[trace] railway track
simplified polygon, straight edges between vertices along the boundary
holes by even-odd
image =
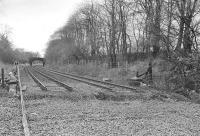
[[[26,112],[25,104],[23,96],[22,87],[21,82],[20,69],[18,65],[17,69],[18,77],[18,82],[20,94],[21,109],[22,117],[22,122],[24,133],[25,136],[30,136],[30,133],[27,119]]]
[[[29,121],[28,116],[29,116],[26,109],[25,103],[26,103],[24,99],[26,99],[23,97],[26,97],[23,92],[22,89],[21,75],[20,71],[23,71],[21,70],[20,70],[19,66],[17,67],[18,81],[20,95],[20,99],[22,119],[21,120],[22,123],[24,136],[31,136],[32,133],[34,133],[34,132],[30,133],[30,129],[28,128],[30,128],[28,122]],[[31,70],[26,67],[24,68],[24,72],[30,75],[30,76],[33,80],[41,89],[41,90],[46,91],[48,90],[46,86],[38,79],[32,71],[33,70]],[[38,73],[40,74],[46,78],[53,81],[63,87],[69,90],[69,89],[71,90],[73,89],[60,81],[57,80],[52,77],[46,75],[42,73]]]
[[[71,92],[75,92],[73,91],[78,89],[79,90],[77,87],[73,86],[75,85],[72,86],[69,84],[65,82],[61,81],[60,80],[57,76],[58,75],[51,75],[51,73],[50,72],[46,72],[44,71],[38,70],[32,67],[25,67],[25,70],[30,76],[33,80],[41,89],[42,90],[46,91],[48,90],[52,90],[47,88],[49,87],[47,85],[46,87],[38,77],[45,79],[49,82],[50,81],[58,85],[59,86],[64,88]],[[107,86],[95,83],[93,83],[79,79],[75,79],[78,80],[80,82],[87,83],[85,84],[91,85],[96,87],[105,89],[106,90],[110,90],[105,94],[108,94],[113,93],[112,88],[108,87]],[[103,91],[105,93],[103,90],[95,91],[93,90],[92,92],[88,91],[92,94],[90,95],[98,95],[100,94],[98,93]],[[79,95],[80,94],[82,93],[78,91]],[[76,93],[78,92],[76,91],[75,91]],[[83,90],[82,88],[81,90]]]
[[[82,87],[78,87],[79,85],[77,86],[76,83],[71,84],[65,83],[67,82],[60,81],[60,80],[57,75],[50,75],[48,71],[48,73],[41,71],[39,71],[35,69],[32,67],[25,67],[25,71],[27,71],[27,72],[33,80],[41,89],[42,90],[46,90],[44,91],[50,90],[54,91],[43,83],[41,83],[43,82],[39,79],[46,80],[49,85],[50,82],[48,81],[51,81],[51,84],[57,84],[57,85],[53,87],[59,86],[63,88],[67,89],[67,91],[77,93],[80,95],[94,96],[98,96],[100,92],[108,95],[109,94],[113,94],[112,88],[108,87],[104,86],[106,85],[101,85],[93,83],[88,82],[84,81],[88,84],[99,88],[103,88],[103,90],[97,90],[99,89],[92,90],[86,86]],[[64,92],[62,91],[66,92],[66,90],[61,91]],[[110,91],[105,91],[105,90],[109,90]],[[80,81],[79,79],[78,81]]]
[[[26,106],[28,121],[28,125],[30,126],[31,134],[32,135],[36,135],[40,134],[45,135],[61,135],[62,132],[64,136],[65,135],[68,135],[69,131],[68,127],[72,125],[66,122],[71,122],[68,120],[72,120],[74,122],[80,121],[80,125],[81,123],[81,119],[79,119],[79,114],[79,110],[86,109],[81,106],[75,107],[76,106],[81,104],[85,102],[84,101],[80,101],[82,96],[79,96],[83,94],[79,93],[80,90],[76,91],[75,88],[73,92],[67,91],[63,93],[63,91],[57,92],[56,90],[52,91],[48,89],[51,89],[46,85],[49,84],[56,85],[57,81],[61,82],[59,77],[57,76],[53,77],[53,75],[40,71],[39,72],[30,67],[25,67],[25,74],[22,73],[22,77],[27,76],[21,83],[29,85],[29,87],[28,91],[24,94]],[[37,88],[36,89],[35,82],[41,89],[41,90]],[[42,98],[38,97],[37,99],[35,96],[40,96],[43,95],[45,96]],[[92,87],[91,91],[92,95],[94,93],[92,92],[94,87]],[[55,83],[55,80],[51,80],[52,79],[57,79]],[[77,83],[73,83],[69,85],[76,84]],[[60,122],[63,124],[58,124],[58,122]],[[90,94],[90,90],[85,90],[88,91]],[[76,99],[76,102],[72,101]],[[87,101],[86,103],[90,102],[91,101]],[[61,132],[62,128],[64,130]],[[27,77],[28,77],[30,78],[28,80]],[[83,113],[81,112],[80,112],[81,115]],[[28,83],[31,82],[33,83]],[[43,90],[45,91],[40,91]],[[94,95],[93,96],[95,99]],[[76,97],[75,99],[73,98]],[[78,116],[73,116],[76,115]],[[53,133],[55,134],[50,134]]]
[[[57,98],[62,98],[62,96],[65,97],[64,95],[68,95],[61,91],[57,91],[56,93],[48,90],[48,88],[40,79],[38,75],[42,76],[45,78],[54,82],[63,88],[65,88],[69,91],[72,91],[73,88],[62,82],[54,78],[43,73],[37,72],[32,69],[26,67],[25,66],[23,70],[18,67],[17,68],[18,78],[20,94],[20,99],[22,119],[21,120],[23,128],[23,132],[24,136],[29,136],[34,135],[35,132],[31,125],[33,126],[35,124],[31,124],[32,120],[30,119],[32,115],[32,113],[34,113],[37,111],[31,111],[29,105],[32,104],[32,100],[39,100],[43,98],[46,99],[54,97]],[[24,86],[24,84],[28,85],[28,84],[25,84],[31,81],[32,83],[31,87],[29,83],[29,87],[29,92],[27,93],[22,92],[22,83]],[[39,91],[44,93],[38,93],[38,91],[30,91],[33,89],[30,89],[33,84],[33,83],[38,85],[42,91]],[[26,81],[28,76],[29,74],[30,81]],[[35,86],[32,87],[35,89]],[[57,85],[56,87],[58,87]],[[41,96],[43,97],[40,97]],[[39,98],[36,98],[37,97]]]
[[[37,85],[42,89],[40,90],[44,90],[47,91],[47,87],[34,75],[33,74],[28,68],[25,68],[25,70],[32,78],[35,82],[35,83],[39,84]]]
[[[46,70],[34,68],[32,68],[32,70],[42,75],[48,77],[46,76],[51,77],[51,76],[48,76],[48,74],[54,74],[52,76],[54,75],[55,77],[55,75],[58,76],[56,75],[60,76],[74,80],[85,83],[89,85],[104,89],[111,91],[112,91],[112,88],[103,84],[98,83],[89,81],[84,79],[79,78],[65,75],[60,73],[51,72]]]
[[[53,113],[56,112],[57,107],[58,106],[52,107],[56,109],[51,111],[52,114],[50,114],[47,109],[46,113],[43,113],[43,108],[45,111],[48,107],[49,108],[48,104],[46,105],[45,101],[49,101],[56,104],[60,102],[62,103],[66,102],[69,102],[65,100],[75,100],[78,98],[73,98],[77,92],[72,90],[72,94],[69,90],[74,88],[69,88],[69,86],[66,87],[67,84],[62,82],[55,78],[51,76],[44,73],[38,72],[30,68],[26,67],[23,70],[23,72],[21,68],[21,72],[22,76],[20,76],[20,71],[18,70],[20,90],[21,104],[22,122],[24,134],[26,136],[34,135],[43,130],[39,130],[41,129],[36,126],[43,123],[44,121],[47,125],[49,123],[47,119],[45,117],[48,116],[52,116],[52,118],[56,116],[57,115]],[[48,82],[46,82],[55,85],[53,86],[59,89],[57,90],[51,91],[49,87],[47,86],[46,85],[43,79],[44,79],[46,78]],[[21,87],[21,86],[25,84],[29,86],[29,87],[28,91],[23,94]],[[40,122],[42,123],[34,124],[41,121],[36,119],[37,118],[42,114],[42,118],[44,117],[44,120]],[[36,89],[35,82],[40,88],[40,90]],[[55,84],[57,84],[62,87],[59,87]],[[42,107],[40,108],[36,108],[40,106]],[[43,125],[42,124],[41,128],[42,129]],[[67,89],[68,91],[64,91]],[[38,103],[42,103],[41,105]],[[60,114],[60,118],[62,117]],[[21,80],[22,77],[22,82]]]
[[[73,91],[73,88],[69,85],[68,84],[58,80],[58,79],[55,78],[39,71],[37,71],[32,68],[26,68],[29,74],[33,76],[30,76],[34,79],[33,80],[36,80],[36,83],[37,83],[39,87],[43,90],[47,90],[47,87],[44,86],[41,82],[41,80],[40,82],[38,78],[37,80],[36,79],[36,76],[33,75],[31,71],[35,72],[39,74],[45,78],[54,82],[60,86],[65,88],[69,91]]]
[[[113,87],[121,88],[123,89],[127,89],[135,92],[139,92],[137,90],[137,88],[134,88],[130,86],[122,85],[114,83],[106,82],[99,80],[94,79],[87,77],[79,76],[74,74],[66,73],[61,72],[50,69],[38,68],[33,68],[38,71],[47,72],[57,75],[67,78],[78,81],[91,85],[104,88],[110,90],[112,90]]]

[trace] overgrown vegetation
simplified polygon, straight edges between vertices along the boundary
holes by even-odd
[[[7,34],[5,33],[1,33],[0,36],[0,62],[4,63],[5,64],[12,64],[16,61],[19,61],[21,63],[29,62],[28,61],[29,58],[34,56],[38,56],[38,54],[36,53],[24,51],[23,49],[17,49],[19,48],[15,49],[13,48],[13,44],[11,43]]]
[[[166,62],[157,65],[164,65],[169,68],[163,70],[162,74],[160,76],[164,82],[164,86],[171,90],[177,90],[178,88],[182,88],[181,92],[187,92],[193,90],[199,93],[199,62],[200,22],[199,18],[200,8],[200,0],[118,0],[102,0],[100,1],[87,3],[80,7],[71,17],[65,25],[58,30],[52,35],[47,48],[45,56],[48,62],[52,64],[70,64],[72,63],[83,64],[93,61],[98,64],[101,64],[105,62],[112,68],[116,67],[121,63],[131,63],[136,60],[142,58],[151,62],[156,58],[160,58]]]

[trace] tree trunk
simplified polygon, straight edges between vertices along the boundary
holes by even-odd
[[[161,12],[162,4],[161,0],[156,0],[156,9],[154,26],[153,35],[153,55],[154,57],[157,56],[158,52],[159,54],[160,48],[160,44],[159,46],[160,42],[160,30]]]
[[[116,34],[116,32],[115,28],[116,30],[115,17],[115,5],[116,7],[115,2],[115,0],[112,0],[111,6],[112,4],[111,19],[111,38],[110,45],[110,49],[111,53],[110,51],[111,63],[111,67],[114,68],[116,67],[116,61],[117,63],[116,58],[116,53],[115,48],[116,36],[115,38]]]
[[[185,20],[185,29],[184,33],[183,44],[184,51],[187,55],[187,53],[191,53],[192,49],[192,45],[193,43],[192,42],[190,29],[191,21],[192,21],[190,17],[186,22]]]
[[[173,5],[172,0],[168,0],[168,21],[167,36],[167,43],[166,44],[168,45],[166,45],[168,57],[170,57],[170,53],[169,55],[170,51],[170,43],[171,45],[170,40],[171,27],[172,23],[172,7]]]
[[[181,46],[183,41],[183,37],[184,27],[184,19],[182,16],[180,19],[179,32],[178,40],[177,45],[175,50],[180,51],[181,50]]]
[[[126,22],[125,15],[124,11],[125,13],[124,9],[125,11],[124,7],[125,8],[123,4],[122,3],[121,1],[119,4],[120,10],[119,14],[120,13],[121,26],[122,38],[122,49],[123,61],[126,61],[127,59],[127,44],[126,29]]]

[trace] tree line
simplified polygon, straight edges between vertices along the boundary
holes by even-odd
[[[200,24],[199,15],[199,0],[101,0],[103,1],[85,3],[70,17],[65,25],[52,34],[46,50],[45,57],[51,62],[56,62],[61,61],[65,63],[75,60],[94,58],[98,59],[103,56],[107,58],[111,65],[111,67],[116,67],[117,59],[119,55],[123,61],[131,61],[131,54],[136,53],[144,53],[151,57],[155,57],[164,52],[169,57],[173,56],[174,54],[180,56],[185,56],[193,52],[198,51],[199,39],[200,32],[199,29]]]
[[[28,52],[18,48],[14,49],[13,46],[12,42],[10,41],[8,35],[5,33],[1,33],[0,36],[0,61],[6,64],[12,64],[16,61],[19,61],[21,63],[25,63],[29,61],[27,60],[31,57],[38,56],[38,53]]]

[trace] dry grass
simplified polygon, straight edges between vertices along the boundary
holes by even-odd
[[[104,78],[109,78],[113,81],[112,82],[120,84],[129,85],[129,82],[126,80],[136,76],[136,72],[139,72],[139,74],[143,73],[147,70],[149,61],[148,63],[147,59],[146,61],[138,61],[133,64],[129,65],[128,68],[122,67],[110,69],[106,69],[103,65],[94,65],[90,63],[86,65],[73,65],[61,66],[59,70],[66,72],[69,72],[84,76],[90,76],[98,79],[101,80]],[[168,80],[170,69],[172,66],[167,62],[161,59],[155,59],[153,62],[153,82],[151,85],[153,88],[159,90],[160,92],[164,91],[168,93],[173,93],[172,86]],[[113,99],[124,100],[124,98],[123,97],[117,98],[120,96],[116,97],[108,96],[105,98],[100,98],[103,99]],[[200,103],[200,96],[196,97],[190,99],[196,103]],[[173,99],[177,99],[186,100],[186,99],[179,95],[180,96],[172,97]],[[144,82],[148,83],[148,80],[144,80]],[[174,96],[174,95],[175,94],[171,95]],[[142,98],[145,99],[147,98]]]
[[[62,66],[58,66],[54,65],[55,66],[50,66],[50,68],[55,68],[53,69],[59,70],[65,72],[75,73],[79,75],[87,75],[95,77],[97,77],[101,71],[103,71],[107,70],[100,65],[97,66],[92,63],[87,63],[89,64],[83,65],[71,64]]]
[[[14,66],[9,64],[5,64],[0,61],[0,72],[1,74],[1,69],[4,68],[5,75],[9,75],[7,74],[13,70],[13,68],[16,68]]]
[[[132,64],[128,64],[130,65],[126,68],[125,65],[118,68],[109,69],[105,68],[105,66],[104,64],[98,65],[92,64],[94,63],[89,63],[85,65],[80,65],[72,64],[64,66],[54,66],[54,69],[59,70],[64,72],[68,72],[73,73],[84,76],[84,75],[89,76],[91,76],[101,80],[106,77],[112,79],[112,81],[116,83],[123,84],[127,85],[127,79],[131,78],[135,76],[136,76],[136,72],[140,72],[138,73],[141,74],[145,72],[147,70],[149,61],[147,60],[143,61],[137,61]],[[161,89],[167,89],[166,78],[168,76],[169,72],[170,64],[161,59],[155,59],[153,63],[153,71],[154,87]],[[52,68],[52,66],[49,67]]]

